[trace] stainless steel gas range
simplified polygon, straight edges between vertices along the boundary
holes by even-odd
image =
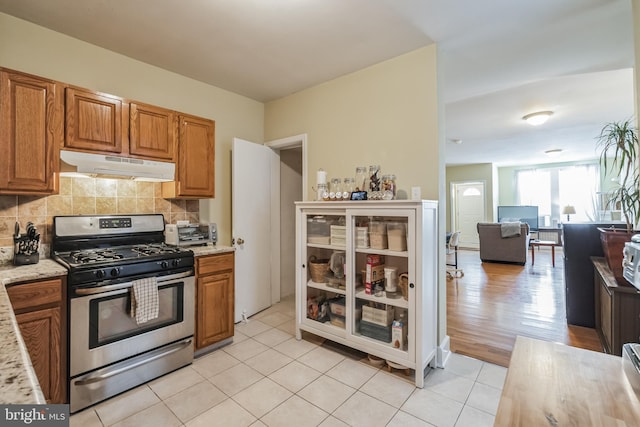
[[[194,257],[192,250],[164,245],[164,219],[161,214],[145,215],[85,216],[54,216],[52,257],[68,269],[69,395],[70,409],[72,413],[193,362],[194,309],[195,305]],[[142,304],[148,304],[153,315],[149,318],[137,316],[136,311]],[[137,293],[140,288],[153,295],[143,301]]]

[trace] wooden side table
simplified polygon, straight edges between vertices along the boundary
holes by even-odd
[[[551,247],[552,253],[552,266],[555,267],[555,247],[560,245],[554,241],[538,240],[531,240],[530,243],[532,258],[532,266],[535,262],[535,247],[546,246]]]

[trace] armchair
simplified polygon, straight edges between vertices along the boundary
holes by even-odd
[[[530,236],[528,223],[520,223],[520,234],[509,237],[503,237],[503,224],[499,223],[477,223],[477,230],[479,235],[480,251],[480,257],[482,262],[496,262],[515,263],[524,265],[526,262]]]

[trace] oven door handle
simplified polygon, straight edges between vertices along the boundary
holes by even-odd
[[[75,288],[75,295],[89,295],[130,288],[133,286],[131,281],[125,283],[85,288]],[[194,274],[193,270],[188,270],[190,271],[164,276],[159,277],[156,279],[158,286],[165,282],[173,281],[178,279],[193,276]]]
[[[135,358],[132,361],[124,363],[120,366],[103,368],[91,374],[81,377],[74,381],[74,385],[81,386],[99,382],[141,366],[182,350],[192,344],[193,340],[191,337],[173,344],[170,347],[153,351],[143,357]]]

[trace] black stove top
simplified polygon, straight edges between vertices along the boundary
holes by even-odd
[[[118,263],[122,263],[146,261],[152,261],[155,259],[170,259],[175,257],[188,256],[192,256],[192,252],[179,247],[166,245],[163,243],[152,243],[150,244],[143,244],[105,248],[87,249],[56,253],[56,257],[70,267],[93,266],[105,264],[114,265]]]
[[[93,286],[125,281],[143,277],[158,276],[185,271],[193,269],[194,257],[192,250],[164,244],[164,220],[162,215],[147,215],[112,216],[102,217],[85,216],[65,217],[54,217],[54,232],[52,248],[52,257],[68,269],[68,282],[70,286]]]

